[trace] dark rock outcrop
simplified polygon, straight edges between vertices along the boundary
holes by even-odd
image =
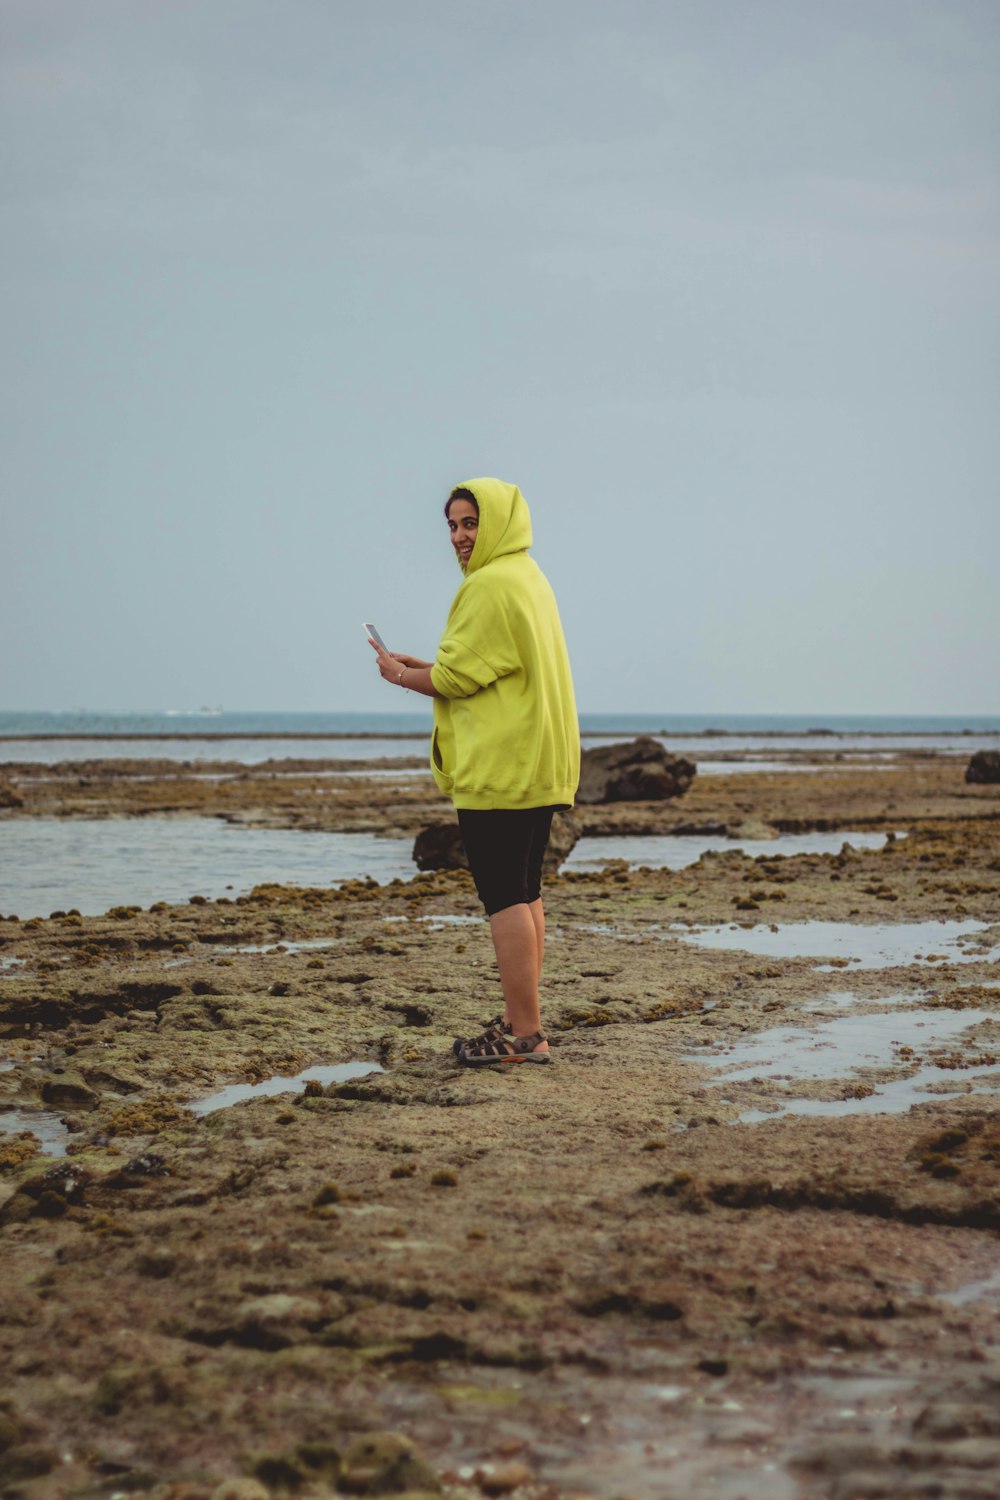
[[[431,823],[419,833],[413,847],[412,856],[420,871],[440,869],[469,869],[458,823]]]
[[[413,858],[419,870],[448,869],[469,869],[468,862],[458,823],[443,822],[429,825],[417,836],[413,849]],[[550,840],[543,865],[546,874],[555,873],[576,844],[580,832],[571,812],[557,812],[553,818]]]
[[[687,791],[697,771],[694,763],[672,754],[658,741],[648,736],[641,736],[630,742],[597,747],[583,752],[580,787],[576,801],[584,805],[614,802],[663,800],[680,796]]]
[[[554,813],[548,847],[543,865],[544,873],[551,874],[556,872],[575,846],[580,836],[579,824],[571,811]]]
[[[965,774],[965,782],[975,784],[1000,784],[1000,751],[977,751],[971,758]]]

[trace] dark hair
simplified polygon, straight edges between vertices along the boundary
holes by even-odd
[[[444,507],[444,513],[447,518],[449,515],[450,506],[454,500],[464,500],[472,504],[478,518],[479,512],[479,507],[476,498],[472,492],[466,488],[458,487],[451,492]]]

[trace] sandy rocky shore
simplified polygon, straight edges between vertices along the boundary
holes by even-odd
[[[508,1072],[458,1070],[450,1043],[498,1008],[489,934],[463,872],[315,891],[264,885],[234,900],[0,922],[0,1109],[65,1124],[68,1153],[51,1157],[30,1130],[0,1137],[0,1495],[208,1500],[339,1493],[659,1500],[878,1500],[882,1497],[995,1497],[1000,1487],[1000,1074],[1000,972],[1000,787],[964,784],[964,760],[911,754],[878,773],[816,754],[800,772],[700,777],[679,801],[580,809],[583,833],[874,829],[897,834],[881,850],[752,859],[729,850],[680,871],[580,871],[551,881],[544,1007],[555,1063]],[[409,835],[444,812],[418,759],[410,779],[337,777],[343,762],[216,766],[98,761],[0,771],[1,817],[214,815],[247,824]],[[698,947],[684,939],[704,926],[837,922],[873,925],[975,919],[967,944],[888,968]],[[727,1078],[727,1050],[796,1029],[823,1034],[835,1019],[899,1016],[900,1040],[881,1068],[805,1080],[747,1069]],[[360,1059],[384,1071],[197,1115],[190,1107],[225,1085]],[[906,1113],[863,1113],[865,1101],[931,1063],[941,1070]],[[818,1118],[784,1112],[793,1097],[843,1106]]]

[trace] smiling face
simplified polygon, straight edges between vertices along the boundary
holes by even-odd
[[[447,518],[451,542],[464,569],[467,565],[477,538],[479,518],[476,506],[468,500],[457,498],[450,501],[447,510]]]

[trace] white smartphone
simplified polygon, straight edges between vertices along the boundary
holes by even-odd
[[[376,627],[369,622],[365,622],[363,627],[369,638],[383,651],[388,653],[388,648]]]

